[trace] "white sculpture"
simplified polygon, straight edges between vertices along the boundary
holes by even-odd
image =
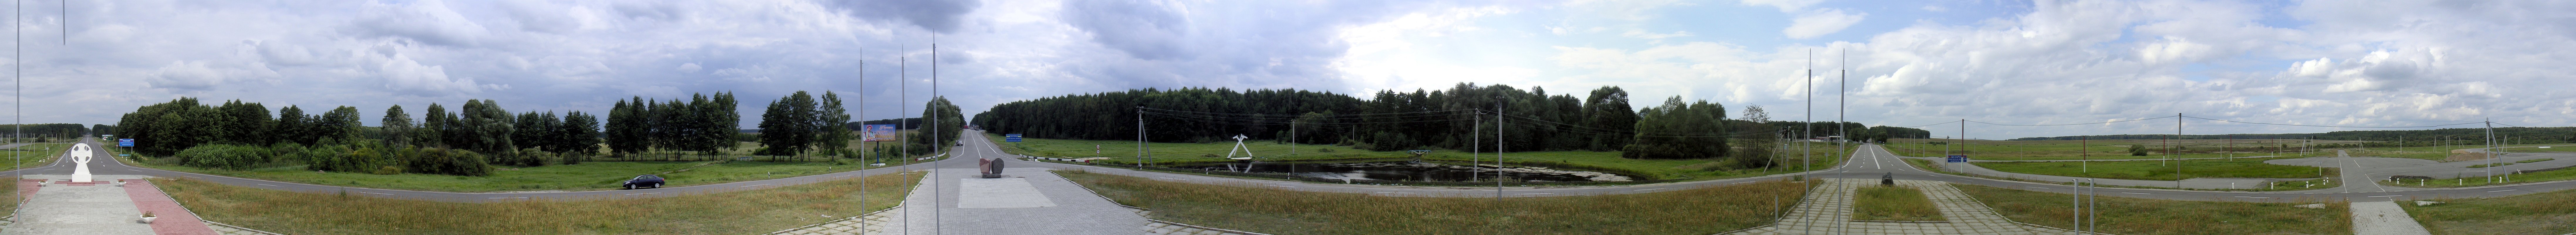
[[[92,175],[87,167],[87,163],[92,159],[92,151],[86,143],[78,143],[71,147],[68,158],[76,163],[75,171],[70,182],[92,182]]]

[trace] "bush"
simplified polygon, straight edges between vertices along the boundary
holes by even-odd
[[[403,150],[414,157],[407,163],[410,172],[433,174],[438,174],[468,176],[489,176],[492,170],[485,162],[484,156],[468,151],[431,148],[408,148]]]
[[[258,147],[221,144],[201,145],[184,150],[176,154],[182,161],[184,165],[208,168],[238,170],[247,170],[254,166],[259,164],[264,160],[261,156],[268,150]]]
[[[570,153],[561,155],[560,160],[560,164],[565,165],[573,165],[580,164],[589,155],[585,154],[575,153]]]

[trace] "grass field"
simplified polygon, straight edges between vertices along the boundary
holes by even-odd
[[[2576,180],[2576,168],[2563,169],[2517,174],[2512,174],[2508,177],[2491,181],[2481,174],[2441,176],[2434,177],[2456,177],[2452,178],[2427,180],[2422,182],[2412,181],[2395,182],[2383,181],[2377,181],[2381,184],[2393,186],[2427,188],[2467,187],[2510,184],[2553,181],[2570,180]],[[2500,177],[2510,172],[2497,171]]]
[[[1984,160],[2063,160],[2086,159],[2151,159],[2168,157],[2165,150],[2168,143],[2162,140],[2049,140],[2015,141],[1931,139],[1891,139],[1887,147],[1898,155],[1924,157],[1949,154],[1968,155],[1972,158]],[[2307,148],[2303,154],[2299,139],[2246,139],[2241,140],[2173,140],[2170,145],[2180,147],[2180,158],[2212,158],[2262,156],[2304,157],[2309,156],[2335,156],[2335,150],[2345,150],[2349,155],[2362,156],[2427,159],[2438,161],[2449,161],[2450,150],[2476,148],[2481,146],[2468,145],[2352,148]],[[2312,140],[2313,144],[2385,143],[2377,141]],[[2131,156],[2127,150],[2129,145],[2141,145],[2149,152],[2147,156]],[[2533,151],[2537,148],[2510,148],[2506,151]],[[2527,144],[2519,146],[2564,145],[2560,144]]]
[[[2262,203],[2173,201],[2100,196],[2098,225],[2103,233],[2131,235],[2189,234],[2352,234],[2347,202],[2329,202],[2326,209],[2295,208],[2298,203]],[[2014,221],[2061,228],[2073,228],[2070,194],[2027,191],[1974,185],[1953,185]]]
[[[1783,153],[1789,157],[1774,168],[1730,169],[1711,166],[1723,164],[1709,159],[1623,159],[1618,152],[1565,151],[1511,152],[1502,154],[1506,167],[1533,163],[1576,168],[1611,169],[1638,173],[1647,179],[1694,180],[1736,178],[1794,172],[1799,159],[1796,152]],[[1024,138],[1024,142],[1005,142],[1000,134],[986,134],[990,139],[1008,153],[1044,157],[1071,158],[1107,157],[1097,162],[1106,165],[1133,164],[1136,160],[1136,141],[1050,139]],[[1346,146],[1322,145],[1296,145],[1263,141],[1245,141],[1245,146],[1261,161],[1385,159],[1411,159],[1413,155],[1398,151],[1381,152],[1356,149]],[[1151,154],[1148,164],[1228,162],[1225,158],[1230,151],[1235,151],[1233,142],[1205,143],[1150,143],[1146,145]],[[1422,158],[1432,160],[1493,163],[1495,153],[1474,153],[1451,150],[1434,150]],[[1828,144],[1819,144],[1812,166],[1817,169],[1829,168],[1839,162],[1840,154]],[[1100,149],[1098,154],[1092,153],[1096,145]]]
[[[2543,193],[2491,198],[2457,199],[2413,199],[2446,202],[2441,204],[2419,206],[2401,201],[2400,205],[2406,208],[2409,214],[2434,234],[2559,234],[2576,233],[2576,226],[2568,226],[2576,223],[2576,191],[2559,191]]]
[[[2290,191],[2337,187],[2338,183],[2329,179],[2320,178],[2311,180],[2274,182],[2270,187],[2222,190],[2223,191]],[[1908,164],[1918,168],[1940,173],[1973,177],[1988,178],[1993,179],[1997,177],[1991,177],[1967,174],[1938,168],[1930,160],[1914,159],[1904,159]],[[2048,182],[2020,179],[2004,179],[2009,180],[2058,184],[2064,185],[2069,182]],[[2325,175],[2332,175],[2339,174],[2339,168],[2325,168]],[[2172,189],[2169,187],[2120,186],[2105,186],[2109,187],[2142,188],[2153,188]],[[2196,190],[2213,190],[2211,189],[2192,189]]]
[[[2524,160],[2515,162],[2518,163],[2526,163],[2539,162],[2543,161],[2556,160],[2554,159],[2531,159],[2529,160]]]
[[[1859,189],[1854,200],[1854,220],[1911,221],[1941,221],[1945,220],[1931,203],[1926,196],[1916,189],[1904,187],[1880,186],[1866,186]]]
[[[0,156],[10,159],[1,161],[16,161],[8,165],[0,165],[0,169],[18,169],[42,167],[59,159],[60,153],[73,144],[64,141],[63,143],[35,143],[20,147],[2,150],[14,156]]]
[[[2540,145],[2525,145],[2528,146],[2550,146],[2553,148],[2542,148],[2524,147],[2506,148],[2499,150],[2503,152],[2528,153],[2576,153],[2576,145],[2554,144],[2544,144]]]
[[[495,164],[496,169],[491,176],[463,176],[409,173],[386,175],[339,172],[318,172],[307,170],[301,164],[276,164],[244,171],[204,168],[178,165],[173,158],[149,158],[141,162],[117,158],[128,165],[165,170],[310,184],[403,190],[453,192],[565,191],[603,190],[618,189],[622,181],[638,175],[653,174],[665,178],[672,187],[783,178],[827,173],[900,166],[901,162],[891,162],[885,166],[865,166],[856,160],[813,157],[808,161],[733,161],[728,157],[695,157],[721,160],[690,161],[589,161],[574,165],[554,165],[512,168]],[[660,155],[649,154],[637,159],[661,159]]]
[[[1973,162],[1978,166],[2003,172],[2113,179],[2154,180],[2177,180],[2181,177],[2200,178],[2318,178],[2323,177],[2320,167],[2265,164],[2263,160],[2282,159],[2278,158],[2186,160],[2175,161],[2182,165],[2182,175],[2175,175],[2176,168],[2163,161],[2099,161],[2087,163],[2075,162]]]
[[[287,234],[762,234],[893,207],[919,179],[919,174],[889,174],[869,177],[866,186],[853,179],[757,190],[659,198],[562,202],[451,203],[326,194],[301,193],[238,187],[184,179],[156,179],[152,181],[203,219]],[[859,190],[866,188],[866,201],[860,201]]]
[[[1808,186],[1784,180],[1723,187],[1638,194],[1577,197],[1518,198],[1498,200],[1491,198],[1434,198],[1380,197],[1358,194],[1291,191],[1240,186],[1216,186],[1158,181],[1150,179],[1072,171],[1056,172],[1121,204],[1153,209],[1149,218],[1213,227],[1274,234],[1710,234],[1771,224],[1781,209],[1794,204]]]

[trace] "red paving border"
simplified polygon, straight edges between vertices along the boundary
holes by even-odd
[[[184,208],[147,180],[128,180],[129,184],[124,187],[128,195],[140,210],[152,213],[157,217],[152,225],[153,230],[160,235],[220,235],[209,227],[199,218]]]

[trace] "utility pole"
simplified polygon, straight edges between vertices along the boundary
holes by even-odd
[[[2168,155],[2176,169],[2177,180],[2176,178],[2177,189],[2183,189],[2182,181],[2187,178],[2183,173],[2178,151],[2179,149],[2168,144],[2169,150]],[[2177,113],[2176,118],[2176,133],[2171,139],[2177,139],[2182,138],[2183,120],[2184,119],[2182,113]]]
[[[2485,151],[2484,156],[2486,163],[2492,167],[2484,167],[2488,180],[2492,183],[2494,180],[2493,164],[2495,164],[2496,154],[2493,150],[2495,144],[2492,119],[2490,118],[2483,122],[2485,125],[2485,130],[2487,139],[2484,151]]]
[[[1142,158],[1146,155],[1145,146],[1145,128],[1143,120],[1144,118],[1144,106],[1137,106],[1137,136],[1138,140],[1137,145],[1137,155],[1135,158],[1135,166],[1140,171],[1144,161]]]
[[[1813,103],[1814,81],[1813,64],[1814,54],[1811,48],[1810,50],[1805,78],[1808,84],[1806,91],[1806,108],[1804,130],[1800,133],[1802,136],[1800,142],[1802,149],[1802,155],[1804,155],[1802,167],[1807,170],[1801,172],[1812,172],[1812,146],[1811,142],[1804,139],[1811,139],[1813,134]]]
[[[1505,109],[1504,103],[1507,103],[1504,97],[1498,96],[1496,106],[1497,126],[1497,148],[1495,173],[1497,174],[1496,199],[1497,205],[1500,205],[1504,193],[1502,187],[1504,179],[1502,168],[1503,164],[1501,155],[1504,151],[1503,127],[1504,123],[1503,112]]]
[[[1847,156],[1851,151],[1845,147],[1851,138],[1847,131],[1849,126],[1845,119],[1847,112],[1847,92],[1848,64],[1848,49],[1844,49],[1843,56],[1843,60],[1841,65],[1844,69],[1840,70],[1841,76],[1838,81],[1838,89],[1837,93],[1838,97],[1837,124],[1837,135],[1841,141],[1837,142],[1837,149],[1836,156]]]
[[[1471,166],[1477,164],[1481,163],[1481,128],[1475,128],[1471,126]],[[1470,115],[1474,118],[1473,123],[1481,124],[1481,114],[1476,115]],[[1480,174],[1471,174],[1471,181],[1478,181]]]

